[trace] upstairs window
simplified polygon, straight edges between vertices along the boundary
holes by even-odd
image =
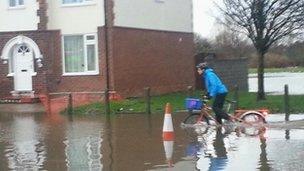
[[[85,4],[90,3],[94,0],[62,0],[62,4],[66,5],[81,4]]]
[[[24,6],[24,0],[9,0],[9,7],[14,7],[12,8],[17,7]]]

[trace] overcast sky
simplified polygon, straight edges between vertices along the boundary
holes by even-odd
[[[216,27],[214,15],[215,16],[219,14],[218,13],[215,6],[214,5],[214,0],[193,0],[193,16],[194,32],[198,33],[204,37],[211,38],[215,36],[216,32],[218,32],[217,25]],[[219,0],[216,0],[216,2],[219,2]]]

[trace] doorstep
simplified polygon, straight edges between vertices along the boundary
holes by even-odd
[[[27,104],[39,103],[40,101],[39,96],[37,95],[33,95],[35,96],[10,96],[3,98],[0,99],[0,104],[20,104],[29,103]]]

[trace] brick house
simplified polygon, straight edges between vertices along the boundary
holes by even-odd
[[[107,87],[123,96],[136,96],[141,94],[144,87],[150,86],[154,94],[158,94],[186,89],[187,85],[195,85],[194,70],[194,50],[192,26],[192,0],[134,0],[130,1],[122,0],[0,0],[0,9],[0,98],[23,93],[46,94],[60,92],[102,92]]]

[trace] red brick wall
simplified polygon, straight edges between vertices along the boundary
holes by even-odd
[[[188,85],[194,85],[195,81],[194,72],[194,51],[193,34],[189,33],[159,31],[113,27],[113,67],[111,68],[114,78],[114,89],[119,93],[125,96],[141,95],[143,92],[143,88],[149,86],[153,94],[157,94],[182,90],[185,90]]]
[[[38,30],[47,30],[48,17],[47,16],[47,10],[48,6],[46,0],[37,0],[37,1],[39,4],[39,9],[37,11],[37,15],[39,18],[39,23],[37,25]]]

